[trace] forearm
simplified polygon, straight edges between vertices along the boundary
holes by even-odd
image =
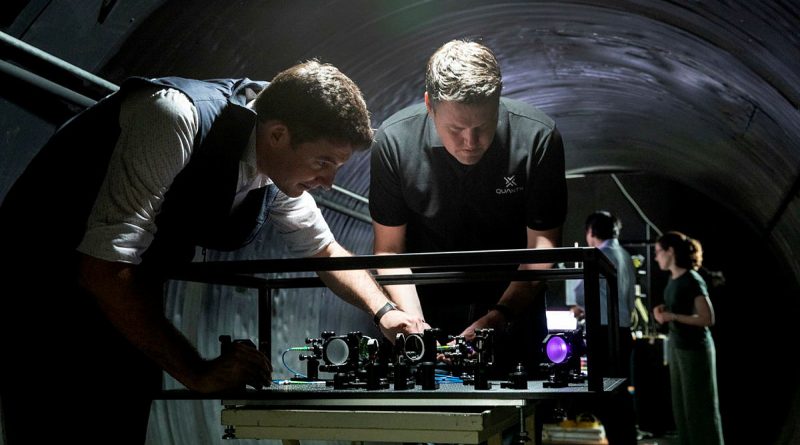
[[[540,294],[542,290],[543,283],[539,282],[523,281],[513,281],[508,286],[498,301],[495,307],[491,308],[488,312],[465,329],[460,335],[464,335],[470,340],[473,338],[475,329],[488,328],[499,328],[512,322],[528,308],[529,308]],[[533,269],[533,266],[523,265],[519,269]]]
[[[519,282],[512,282],[504,292],[498,301],[497,304],[507,307],[513,311],[513,313],[518,313],[523,311],[531,305],[535,300],[536,290],[540,285],[540,283],[534,282],[521,281]]]
[[[345,301],[361,309],[369,314],[373,315],[384,306],[389,299],[368,271],[362,270],[340,270],[338,271],[319,271],[318,274],[323,281],[334,293]],[[352,256],[349,252],[334,241],[315,257],[331,257]]]
[[[388,302],[389,298],[374,279],[371,274],[363,270],[350,270],[346,271],[322,271],[318,272],[323,282],[341,298],[347,302],[362,309],[370,315],[375,316]],[[422,332],[427,326],[420,316],[411,315],[402,310],[390,310],[383,313],[378,321],[382,334],[393,341],[398,333],[413,333]],[[315,256],[335,257],[342,256],[352,256],[349,252],[335,242],[333,242]]]
[[[702,317],[697,314],[680,314],[672,312],[665,312],[666,321],[679,323],[687,325],[701,327],[705,327],[712,326],[713,324],[712,320],[707,317]]]
[[[383,293],[378,285],[373,278],[367,271],[361,270],[345,270],[343,271],[322,271],[318,272],[320,277],[327,287],[331,289],[335,294],[348,303],[361,309],[371,315],[374,315],[379,309],[385,305],[389,298]]]
[[[406,285],[393,285],[384,287],[391,300],[402,310],[413,316],[419,317],[424,319],[418,294],[416,290],[416,286],[412,284]],[[399,275],[412,274],[411,268],[399,268],[397,269],[378,269],[378,275]]]
[[[680,323],[692,326],[703,327],[714,326],[714,312],[710,302],[706,296],[700,295],[695,298],[694,310],[694,314],[683,314],[671,312],[666,312],[661,316],[668,322],[673,322]]]
[[[207,362],[200,356],[195,347],[186,338],[163,314],[163,306],[158,298],[159,304],[137,304],[141,297],[132,297],[132,303],[120,305],[115,308],[104,309],[104,313],[119,331],[135,346],[177,380],[188,388],[197,389],[201,387],[200,379]]]
[[[385,226],[373,222],[374,238],[373,253],[377,255],[391,255],[403,253],[405,250],[405,241],[406,225],[394,226]],[[424,319],[417,290],[415,284],[409,284],[405,285],[399,285],[385,286],[385,290],[392,300],[400,309],[421,320]],[[412,275],[411,268],[406,267],[400,268],[377,269],[379,275]]]
[[[537,281],[512,281],[503,294],[498,302],[499,305],[509,307],[515,313],[519,313],[529,307],[544,290],[544,283]],[[552,229],[540,231],[526,228],[527,248],[531,249],[546,248],[552,248],[556,246],[560,237],[560,227]],[[518,269],[522,271],[527,270],[546,270],[552,268],[552,263],[537,263],[533,264],[521,264]]]
[[[497,304],[509,307],[516,313],[520,312],[531,306],[536,299],[544,290],[544,283],[537,281],[512,281],[502,295]],[[531,265],[521,265],[518,270],[541,270],[550,268],[550,264],[535,264]]]
[[[409,314],[402,310],[389,310],[381,314],[377,313],[388,303],[389,299],[383,292],[375,280],[367,271],[338,271],[318,272],[323,282],[341,298],[347,302],[362,309],[375,319],[384,336],[394,342],[397,333],[414,333],[421,332],[428,327],[420,316]]]
[[[135,347],[141,351],[181,383],[192,389],[198,386],[197,379],[205,361],[183,335],[164,316],[162,302],[162,287],[157,285],[146,285],[136,282],[134,267],[118,263],[111,263],[86,256],[81,267],[81,284],[95,297],[102,312],[118,331]]]

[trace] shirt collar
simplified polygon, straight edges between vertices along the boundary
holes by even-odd
[[[615,238],[612,238],[605,240],[599,245],[598,244],[598,248],[607,247],[614,247],[618,244],[618,240]]]
[[[434,121],[430,113],[426,111],[426,125],[425,129],[426,133],[426,138],[427,146],[432,147],[444,147],[436,129]]]
[[[251,179],[258,179],[259,186],[263,186],[272,183],[272,181],[268,176],[258,173],[256,155],[256,134],[258,126],[257,122],[252,131],[247,146],[240,161],[240,163],[244,170],[246,176]],[[253,110],[254,100],[247,103],[246,107]],[[241,178],[244,182],[244,178]]]

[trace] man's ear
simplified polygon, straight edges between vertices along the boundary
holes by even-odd
[[[424,100],[426,107],[427,110],[429,114],[433,114],[433,108],[427,90],[424,94]]]
[[[288,145],[290,144],[290,137],[288,127],[283,123],[279,121],[271,121],[266,124],[267,126],[267,135],[271,146],[280,146],[285,144]]]

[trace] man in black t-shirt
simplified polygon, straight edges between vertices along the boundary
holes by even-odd
[[[479,43],[455,40],[439,48],[429,60],[426,76],[425,102],[402,110],[385,121],[379,130],[372,150],[370,208],[375,236],[374,253],[379,254],[557,247],[566,212],[563,144],[553,121],[541,111],[525,103],[501,97],[502,81],[497,60],[489,49]],[[390,297],[403,310],[442,330],[442,335],[464,335],[469,341],[477,328],[492,328],[496,330],[497,371],[505,374],[515,362],[523,362],[531,373],[539,361],[540,343],[545,334],[543,283],[521,282],[387,286]],[[385,274],[410,273],[408,269],[379,270]],[[524,269],[550,268],[550,264],[522,265]],[[505,337],[509,325],[514,338]]]

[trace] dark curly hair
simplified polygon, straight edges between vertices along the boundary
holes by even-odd
[[[670,231],[659,237],[657,241],[661,248],[666,250],[672,246],[675,257],[675,264],[679,267],[687,269],[697,269],[701,267],[703,259],[702,254],[702,246],[700,242],[678,231]]]

